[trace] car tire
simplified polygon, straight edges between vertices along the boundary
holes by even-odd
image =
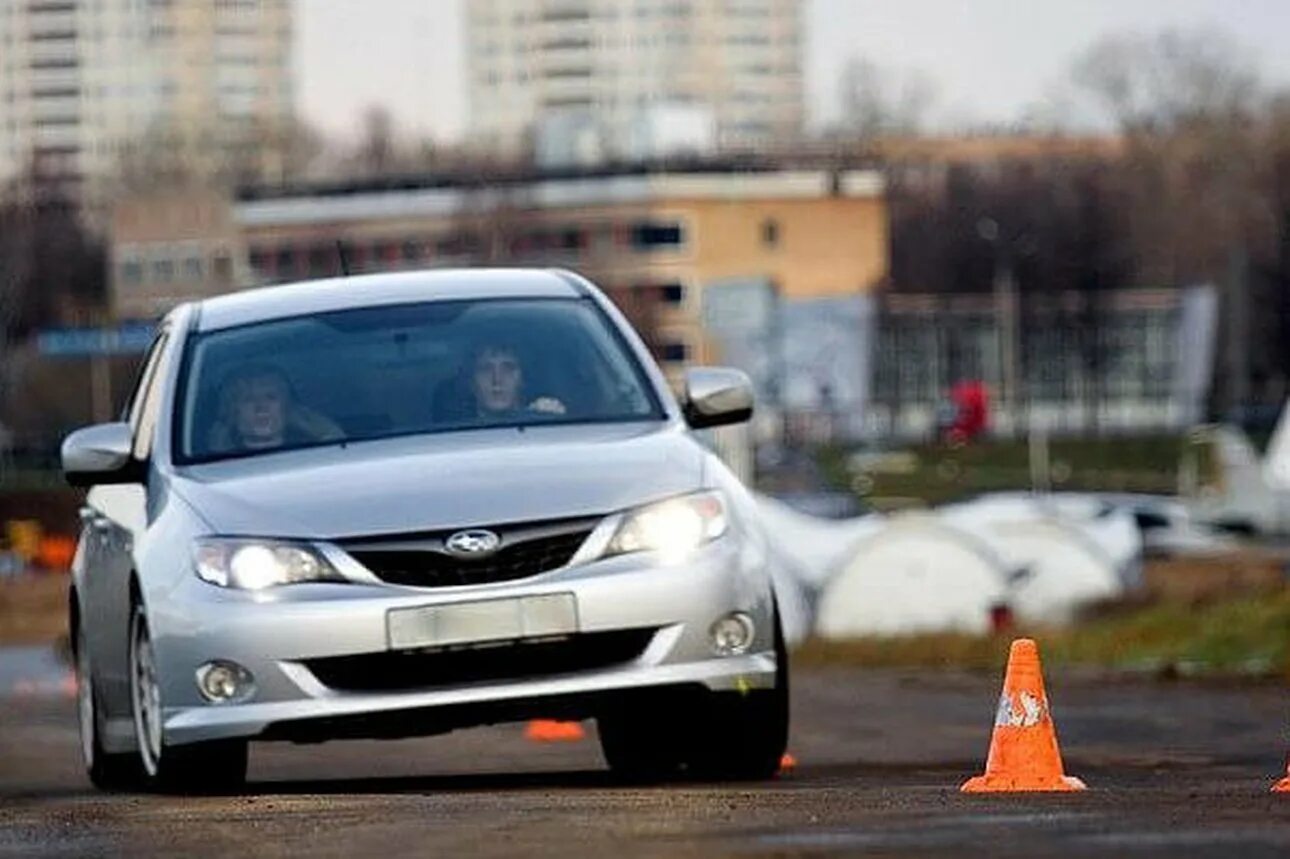
[[[137,789],[144,784],[144,774],[138,755],[130,753],[109,753],[104,750],[102,740],[102,716],[95,688],[89,646],[81,624],[76,621],[73,631],[73,652],[75,668],[78,724],[83,758],[89,780],[98,789],[108,791],[128,791]]]
[[[167,793],[218,793],[236,790],[245,782],[248,758],[248,743],[243,740],[223,740],[172,746],[166,744],[161,717],[160,684],[156,674],[156,664],[146,612],[141,602],[136,600],[131,613],[129,651],[130,693],[139,764],[148,787]]]
[[[789,659],[777,612],[774,618],[774,650],[776,658],[775,686],[770,689],[714,694],[701,721],[700,735],[691,762],[691,773],[696,777],[735,780],[758,780],[773,777],[778,771],[787,746],[789,721]]]
[[[775,687],[743,693],[714,693],[703,696],[700,704],[689,698],[676,700],[663,696],[647,701],[634,698],[597,718],[603,755],[615,776],[633,782],[657,782],[681,776],[683,772],[693,777],[738,780],[768,779],[777,773],[787,745],[789,714],[789,680],[788,655],[777,613],[774,620]]]
[[[630,783],[647,783],[679,778],[688,758],[688,739],[672,720],[675,714],[682,711],[668,695],[645,696],[633,695],[597,716],[597,725],[602,753],[615,779]]]

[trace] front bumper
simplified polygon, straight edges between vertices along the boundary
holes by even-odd
[[[295,585],[256,594],[220,589],[188,576],[148,609],[161,670],[166,743],[176,745],[221,738],[247,737],[320,739],[349,735],[353,725],[383,722],[403,734],[432,733],[461,725],[556,714],[572,701],[577,714],[593,714],[596,703],[627,691],[684,687],[720,691],[766,688],[774,685],[773,600],[764,558],[752,556],[743,542],[729,535],[697,551],[687,562],[666,567],[648,555],[623,556],[559,570],[525,580],[470,587],[427,589],[358,583]],[[308,666],[315,660],[389,652],[387,617],[390,610],[548,594],[573,594],[577,608],[577,635],[622,630],[655,630],[642,651],[626,661],[590,670],[551,674],[536,670],[527,676],[494,681],[463,680],[390,691],[349,691],[326,686]],[[242,704],[209,704],[198,693],[195,678],[198,666],[215,659],[235,661],[255,676],[256,693]],[[708,632],[713,620],[734,610],[752,617],[756,635],[747,653],[727,657],[714,656]]]

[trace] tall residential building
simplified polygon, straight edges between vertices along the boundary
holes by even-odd
[[[137,164],[182,164],[203,174],[222,169],[273,175],[277,147],[258,144],[282,139],[292,113],[292,16],[290,0],[0,0],[0,182],[33,169],[43,179],[91,196],[117,175],[134,152]]]
[[[475,144],[499,154],[516,154],[531,146],[546,163],[649,158],[689,151],[698,152],[751,150],[792,140],[800,132],[803,116],[801,0],[472,0],[467,6],[467,40],[470,134]]]

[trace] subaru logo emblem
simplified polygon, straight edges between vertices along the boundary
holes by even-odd
[[[445,541],[444,545],[447,552],[456,557],[476,559],[486,557],[497,551],[501,541],[498,535],[490,531],[482,529],[474,529],[457,532],[449,536]]]

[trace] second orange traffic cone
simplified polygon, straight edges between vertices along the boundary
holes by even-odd
[[[585,738],[585,732],[579,722],[538,719],[529,722],[526,727],[525,736],[528,740],[538,742],[568,742],[579,741]]]
[[[1078,779],[1065,775],[1046,695],[1037,645],[1032,639],[1018,639],[1012,643],[1002,694],[997,712],[985,773],[966,782],[961,789],[964,793],[1004,792],[1060,792],[1084,790],[1086,785]]]
[[[1275,784],[1272,789],[1272,792],[1277,793],[1290,793],[1290,764],[1287,765],[1287,776]]]

